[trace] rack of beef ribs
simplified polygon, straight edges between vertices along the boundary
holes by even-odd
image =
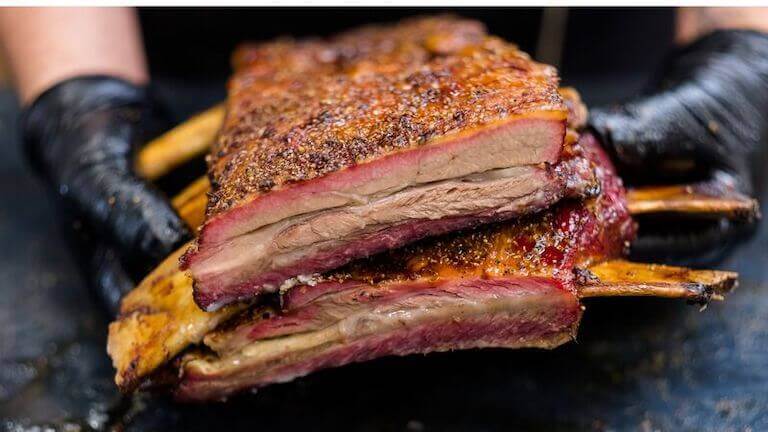
[[[589,133],[580,133],[588,113],[573,89],[558,89],[554,69],[534,62],[511,45],[486,34],[481,24],[448,16],[408,20],[393,26],[364,27],[326,40],[281,41],[243,47],[235,53],[235,72],[225,107],[215,107],[150,144],[138,157],[139,172],[156,179],[210,146],[209,176],[193,183],[172,201],[189,227],[202,229],[195,243],[172,254],[123,299],[119,317],[110,325],[108,351],[117,370],[116,382],[124,392],[151,385],[170,391],[180,400],[218,400],[241,391],[290,380],[321,369],[387,356],[475,348],[553,348],[574,339],[587,297],[644,296],[679,298],[704,305],[735,287],[737,274],[624,261],[637,227],[630,215],[668,212],[735,218],[756,217],[756,201],[710,184],[625,190],[609,159]]]
[[[195,280],[195,300],[206,311],[297,283],[308,276],[424,238],[541,210],[569,195],[582,193],[590,187],[590,179],[560,175],[554,167],[566,153],[569,106],[558,91],[558,78],[554,68],[533,61],[513,45],[487,35],[483,26],[473,21],[444,17],[407,20],[395,26],[368,26],[324,40],[281,41],[242,47],[235,55],[236,72],[230,82],[225,120],[209,155],[209,176],[212,186],[205,220],[196,243],[183,258]]]

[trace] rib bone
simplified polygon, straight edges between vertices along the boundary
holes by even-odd
[[[736,287],[738,274],[733,272],[708,270],[699,270],[655,264],[635,263],[619,259],[597,264],[579,272],[580,282],[579,294],[581,298],[593,297],[644,296],[671,298],[682,298],[692,302],[706,304],[710,299],[723,300],[723,294]]]

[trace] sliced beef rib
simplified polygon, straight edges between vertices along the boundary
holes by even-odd
[[[283,41],[244,47],[235,56],[236,73],[231,79],[225,124],[208,160],[212,188],[206,220],[196,245],[185,255],[185,262],[195,279],[195,301],[203,308],[211,311],[231,302],[278,289],[286,280],[332,269],[355,259],[445,232],[510,217],[547,207],[566,195],[566,186],[552,170],[563,152],[569,109],[559,91],[555,69],[535,62],[512,45],[488,35],[479,23],[448,17],[411,19],[395,25],[368,27],[325,40]]]
[[[206,336],[204,342],[213,353],[192,352],[181,359],[182,375],[176,391],[179,398],[197,400],[221,398],[244,389],[282,382],[325,368],[385,356],[482,347],[555,347],[573,338],[581,314],[575,268],[621,256],[634,234],[634,225],[627,211],[623,187],[600,149],[588,138],[582,150],[595,164],[603,193],[587,200],[567,200],[540,214],[431,239],[351,264],[315,279],[311,285],[295,286],[283,294],[279,314],[267,307],[255,308]]]

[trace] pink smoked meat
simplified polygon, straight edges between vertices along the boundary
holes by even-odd
[[[290,286],[309,276],[336,268],[354,260],[427,237],[544,209],[569,194],[568,184],[581,191],[590,188],[590,176],[559,172],[554,166],[563,157],[569,119],[569,106],[558,91],[558,78],[554,68],[534,62],[513,45],[491,36],[477,22],[448,17],[410,19],[394,25],[366,27],[325,40],[281,41],[244,47],[235,54],[236,71],[229,85],[226,120],[208,161],[212,187],[206,219],[196,245],[189,250],[183,261],[193,275],[195,300],[205,311]]]
[[[291,380],[317,370],[387,356],[473,348],[496,347],[515,348],[526,347],[553,348],[574,338],[581,312],[576,287],[576,269],[622,255],[635,230],[626,206],[624,190],[606,157],[591,136],[585,136],[578,147],[594,167],[602,193],[586,200],[566,200],[539,214],[438,237],[352,263],[314,279],[310,285],[296,286],[283,293],[280,311],[257,306],[206,336],[204,342],[212,353],[190,353],[181,360],[181,378],[176,387],[176,397],[186,400],[220,399],[243,390]]]

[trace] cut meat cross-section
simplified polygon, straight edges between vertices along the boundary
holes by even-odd
[[[603,193],[587,200],[568,200],[543,213],[428,240],[363,260],[316,278],[311,285],[294,286],[282,295],[281,311],[270,311],[268,307],[252,309],[206,336],[204,342],[214,354],[190,353],[181,360],[183,374],[176,393],[181,399],[209,399],[223,397],[243,389],[287,381],[316,370],[384,356],[484,347],[554,347],[573,338],[580,316],[578,268],[622,255],[635,229],[626,207],[624,191],[601,150],[590,140],[585,140],[583,150],[595,164]]]
[[[555,69],[535,62],[512,45],[490,35],[476,22],[448,17],[410,19],[395,25],[367,27],[324,40],[282,41],[244,47],[235,55],[236,73],[231,81],[224,126],[208,160],[212,188],[206,220],[196,244],[184,258],[195,280],[195,302],[210,311],[232,302],[275,291],[290,279],[330,270],[355,259],[453,230],[504,219],[545,208],[567,195],[566,186],[552,169],[564,153],[569,113],[584,111],[559,92]]]

